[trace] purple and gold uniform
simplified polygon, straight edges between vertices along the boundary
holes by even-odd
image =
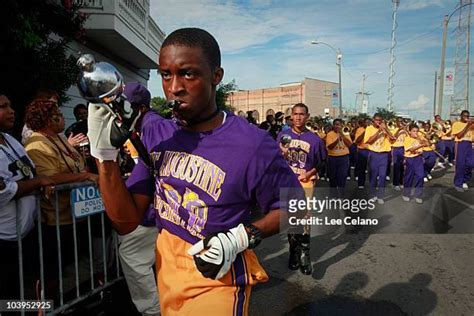
[[[335,187],[344,188],[346,183],[346,178],[348,174],[347,170],[349,170],[350,166],[349,156],[350,150],[341,138],[339,133],[334,131],[330,131],[327,135],[326,140],[326,147],[328,151],[328,174],[330,185],[330,187]],[[329,146],[337,141],[337,142],[334,148],[330,149]],[[349,135],[343,137],[352,142]]]
[[[393,144],[392,142],[392,153],[391,153],[393,165],[393,186],[395,187],[399,186],[403,184],[404,168],[404,143],[407,133],[404,131],[400,131],[400,128],[396,128],[393,133],[394,136],[398,134],[397,138]]]
[[[387,169],[389,161],[389,154],[391,151],[391,144],[388,136],[384,133],[379,133],[377,139],[371,144],[367,144],[367,148],[369,149],[368,161],[369,173],[369,191],[371,196],[383,199],[385,192],[385,177],[387,174]],[[367,127],[364,136],[364,140],[365,144],[374,135],[378,132],[378,128],[372,125]]]
[[[434,145],[429,145],[431,146],[426,146],[422,148],[423,151],[422,156],[424,161],[424,165],[425,177],[426,177],[430,174],[432,169],[433,169],[436,162],[437,157],[433,150]],[[427,135],[428,133],[423,129],[419,131],[420,138],[421,137],[429,141],[429,138],[428,140]]]
[[[131,193],[154,196],[154,207],[158,218],[157,223],[161,231],[157,244],[157,275],[160,300],[163,314],[170,315],[198,313],[207,308],[215,314],[236,315],[246,314],[251,285],[268,280],[268,276],[258,262],[255,253],[248,249],[238,255],[230,271],[220,280],[207,279],[197,270],[192,256],[187,255],[187,250],[194,244],[209,234],[230,229],[241,223],[250,223],[249,209],[256,201],[264,212],[280,208],[279,196],[281,187],[301,187],[282,156],[277,143],[265,132],[251,125],[239,117],[229,114],[222,125],[209,132],[191,132],[180,127],[174,121],[162,119],[142,130],[142,141],[150,154],[155,168],[155,179],[140,159],[127,183]]]
[[[452,135],[455,135],[456,148],[455,151],[455,158],[456,164],[454,180],[454,184],[456,187],[460,187],[471,179],[472,173],[472,169],[474,166],[474,155],[472,147],[472,144],[474,136],[474,131],[472,128],[467,130],[467,131],[461,139],[459,136],[460,132],[463,131],[467,123],[460,121],[455,121],[452,126]]]
[[[295,132],[292,129],[281,131],[277,138],[278,143],[283,135],[289,135],[292,139],[288,148],[289,152],[287,162],[296,175],[300,175],[318,166],[325,157],[324,143],[319,136],[308,130],[306,130],[300,134]],[[302,186],[306,188],[312,188],[314,183],[310,181],[306,183],[301,182]]]
[[[425,175],[423,159],[423,149],[421,148],[414,152],[408,150],[420,145],[420,140],[407,135],[404,139],[404,145],[405,169],[405,173],[403,181],[404,186],[403,193],[404,196],[409,197],[411,196],[411,192],[413,187],[415,188],[415,198],[422,198],[423,194],[422,187],[423,189],[423,179]]]

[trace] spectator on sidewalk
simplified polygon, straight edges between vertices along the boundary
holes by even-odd
[[[132,299],[138,311],[145,315],[160,315],[160,308],[156,280],[153,268],[155,261],[155,249],[158,232],[156,225],[154,208],[151,205],[149,210],[145,215],[141,224],[137,226],[135,230],[123,235],[119,235],[119,254],[124,274],[130,293]],[[142,85],[138,83],[126,83],[124,93],[131,105],[141,113],[136,129],[139,133],[142,127],[161,119],[158,113],[150,110],[150,92]]]

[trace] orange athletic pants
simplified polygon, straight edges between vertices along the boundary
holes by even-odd
[[[158,288],[162,315],[247,315],[251,287],[260,282],[265,282],[269,279],[266,273],[259,263],[255,253],[248,249],[238,255],[230,271],[222,279],[214,280],[203,277],[196,267],[192,256],[187,255],[187,251],[192,245],[163,229],[157,240],[157,248],[156,257]]]

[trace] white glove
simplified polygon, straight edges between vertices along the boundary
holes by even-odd
[[[220,232],[209,236],[195,244],[187,251],[189,255],[194,256],[194,260],[197,268],[205,278],[219,279],[227,274],[236,258],[237,254],[247,249],[249,245],[248,234],[243,224],[239,224],[238,226],[224,232]]]
[[[119,150],[111,144],[111,136],[112,126],[117,118],[118,117],[109,107],[104,104],[96,104],[90,103],[88,106],[88,136],[90,144],[90,154],[101,161],[108,160],[116,160]]]

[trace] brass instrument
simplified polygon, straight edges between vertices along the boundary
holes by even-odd
[[[344,124],[341,130],[342,134],[345,136],[350,136],[350,135],[352,131],[351,127],[349,126],[351,125],[346,124],[345,126]]]
[[[397,129],[397,125],[395,120],[393,119],[392,119],[388,121],[386,127],[387,125],[388,130],[392,133],[390,134],[394,134],[395,130]]]
[[[427,138],[430,144],[433,145],[437,144],[439,142],[440,138],[440,136],[438,134],[434,133],[431,134],[426,136],[428,136]]]
[[[289,135],[283,135],[280,140],[280,143],[284,146],[286,146],[290,144],[292,140],[292,137]]]
[[[445,128],[447,134],[448,133],[451,131],[452,125],[451,121],[449,120],[445,120],[443,123],[443,127]]]
[[[430,132],[439,133],[443,131],[443,127],[440,123],[436,122],[434,122],[431,126]]]
[[[312,122],[308,122],[306,125],[306,128],[313,133],[317,133],[317,124],[316,124]]]
[[[322,134],[324,134],[324,129],[322,125],[318,125],[317,129],[314,131],[321,137]]]
[[[427,135],[423,135],[419,134],[418,135],[415,139],[419,141],[419,144],[425,146],[429,146],[431,145],[430,142],[426,136]]]

